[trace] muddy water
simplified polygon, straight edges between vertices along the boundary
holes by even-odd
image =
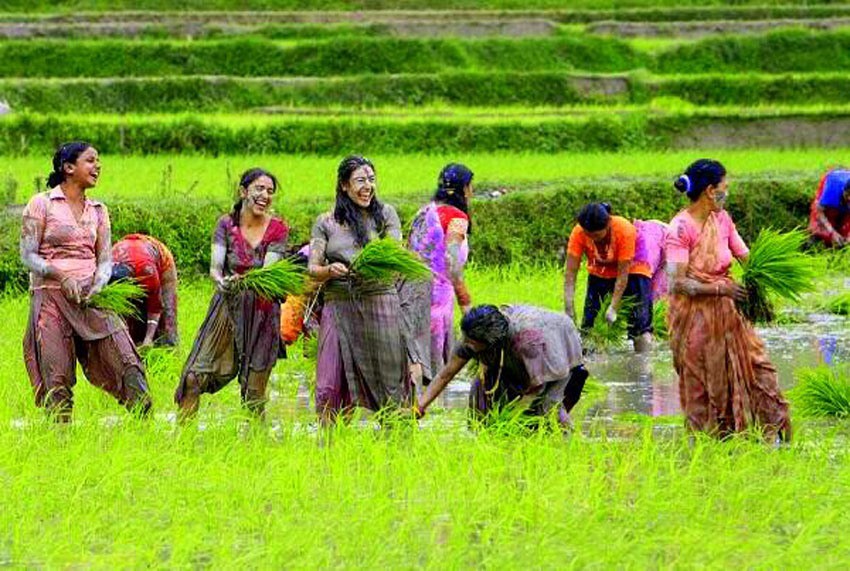
[[[591,415],[610,417],[623,413],[638,413],[653,416],[677,415],[681,413],[677,380],[672,363],[672,356],[666,345],[661,345],[651,355],[637,356],[625,351],[604,355],[589,356],[587,365],[594,377],[609,387],[608,395],[591,409]],[[827,315],[811,315],[806,323],[765,328],[759,328],[758,332],[767,345],[769,356],[779,372],[781,386],[786,389],[794,386],[794,372],[796,368],[850,362],[850,325],[845,319]]]
[[[677,416],[681,414],[677,381],[672,362],[672,356],[666,344],[660,344],[650,355],[635,355],[627,348],[588,356],[586,365],[595,380],[607,386],[608,392],[590,407],[586,417],[600,419],[613,418],[624,413],[635,413],[652,416]],[[847,319],[830,315],[813,314],[805,317],[806,323],[761,328],[757,331],[767,344],[770,358],[778,368],[782,387],[787,389],[793,386],[795,368],[850,362],[850,323]],[[459,409],[467,406],[469,379],[460,377],[452,382],[440,398],[439,404],[444,408]],[[305,380],[299,388],[295,408],[303,411],[311,407],[309,391]]]

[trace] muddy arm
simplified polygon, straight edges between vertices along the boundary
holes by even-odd
[[[567,254],[566,259],[564,281],[564,306],[566,314],[575,321],[575,310],[574,306],[575,288],[575,284],[581,261],[581,259],[573,255]]]
[[[424,413],[427,408],[443,391],[448,384],[460,371],[469,361],[453,354],[449,361],[429,385],[425,393],[419,399],[417,407],[420,413]]]
[[[35,218],[24,216],[23,221],[19,246],[20,250],[20,258],[25,267],[39,276],[60,280],[62,276],[60,272],[48,263],[38,252],[44,230],[44,224],[42,220]]]

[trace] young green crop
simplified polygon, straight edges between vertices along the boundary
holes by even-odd
[[[105,285],[102,290],[91,297],[88,301],[88,305],[100,309],[113,312],[123,317],[138,317],[139,313],[138,302],[146,298],[146,291],[133,279],[121,279]]]
[[[431,271],[417,255],[403,247],[400,242],[392,238],[374,239],[366,245],[353,261],[350,268],[352,274],[357,278],[368,281],[375,281],[385,283],[393,283],[400,278],[415,281],[420,281],[430,279],[432,275]]]
[[[663,300],[656,300],[653,304],[653,317],[652,315],[653,332],[656,339],[665,340],[669,339],[669,331],[667,323],[668,303]]]
[[[743,266],[743,281],[748,293],[748,299],[739,305],[742,312],[753,323],[768,323],[773,321],[775,317],[769,294],[793,301],[799,301],[801,294],[810,291],[814,288],[814,274],[809,257],[801,248],[808,238],[807,234],[801,230],[781,233],[768,228],[762,230],[752,246],[748,257]]]
[[[583,341],[586,346],[596,351],[621,347],[626,342],[629,316],[634,306],[634,300],[624,296],[617,311],[617,319],[610,324],[604,316],[611,304],[612,296],[609,294],[603,298],[599,311],[593,324],[583,336]]]
[[[850,292],[844,292],[830,298],[823,304],[823,308],[831,313],[839,315],[850,315]]]
[[[239,279],[234,282],[236,291],[251,290],[261,297],[270,300],[282,301],[289,295],[301,295],[306,285],[306,276],[303,268],[292,260],[286,258],[266,266],[249,270]]]
[[[796,411],[805,416],[816,417],[833,417],[844,418],[850,415],[850,374],[846,368],[841,369],[824,366],[812,368],[806,368],[798,370],[795,375],[798,383],[789,393]]]

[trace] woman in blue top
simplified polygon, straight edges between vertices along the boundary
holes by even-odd
[[[811,206],[809,230],[813,237],[824,242],[826,246],[840,248],[847,244],[850,239],[850,170],[834,169],[825,174],[819,185],[818,190]]]

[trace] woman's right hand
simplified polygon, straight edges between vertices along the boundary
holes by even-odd
[[[327,266],[326,266],[329,278],[337,278],[345,276],[349,273],[349,269],[345,264],[338,262],[334,262]]]
[[[63,276],[60,283],[62,292],[67,299],[77,304],[81,303],[82,297],[82,289],[79,282],[71,276]]]

